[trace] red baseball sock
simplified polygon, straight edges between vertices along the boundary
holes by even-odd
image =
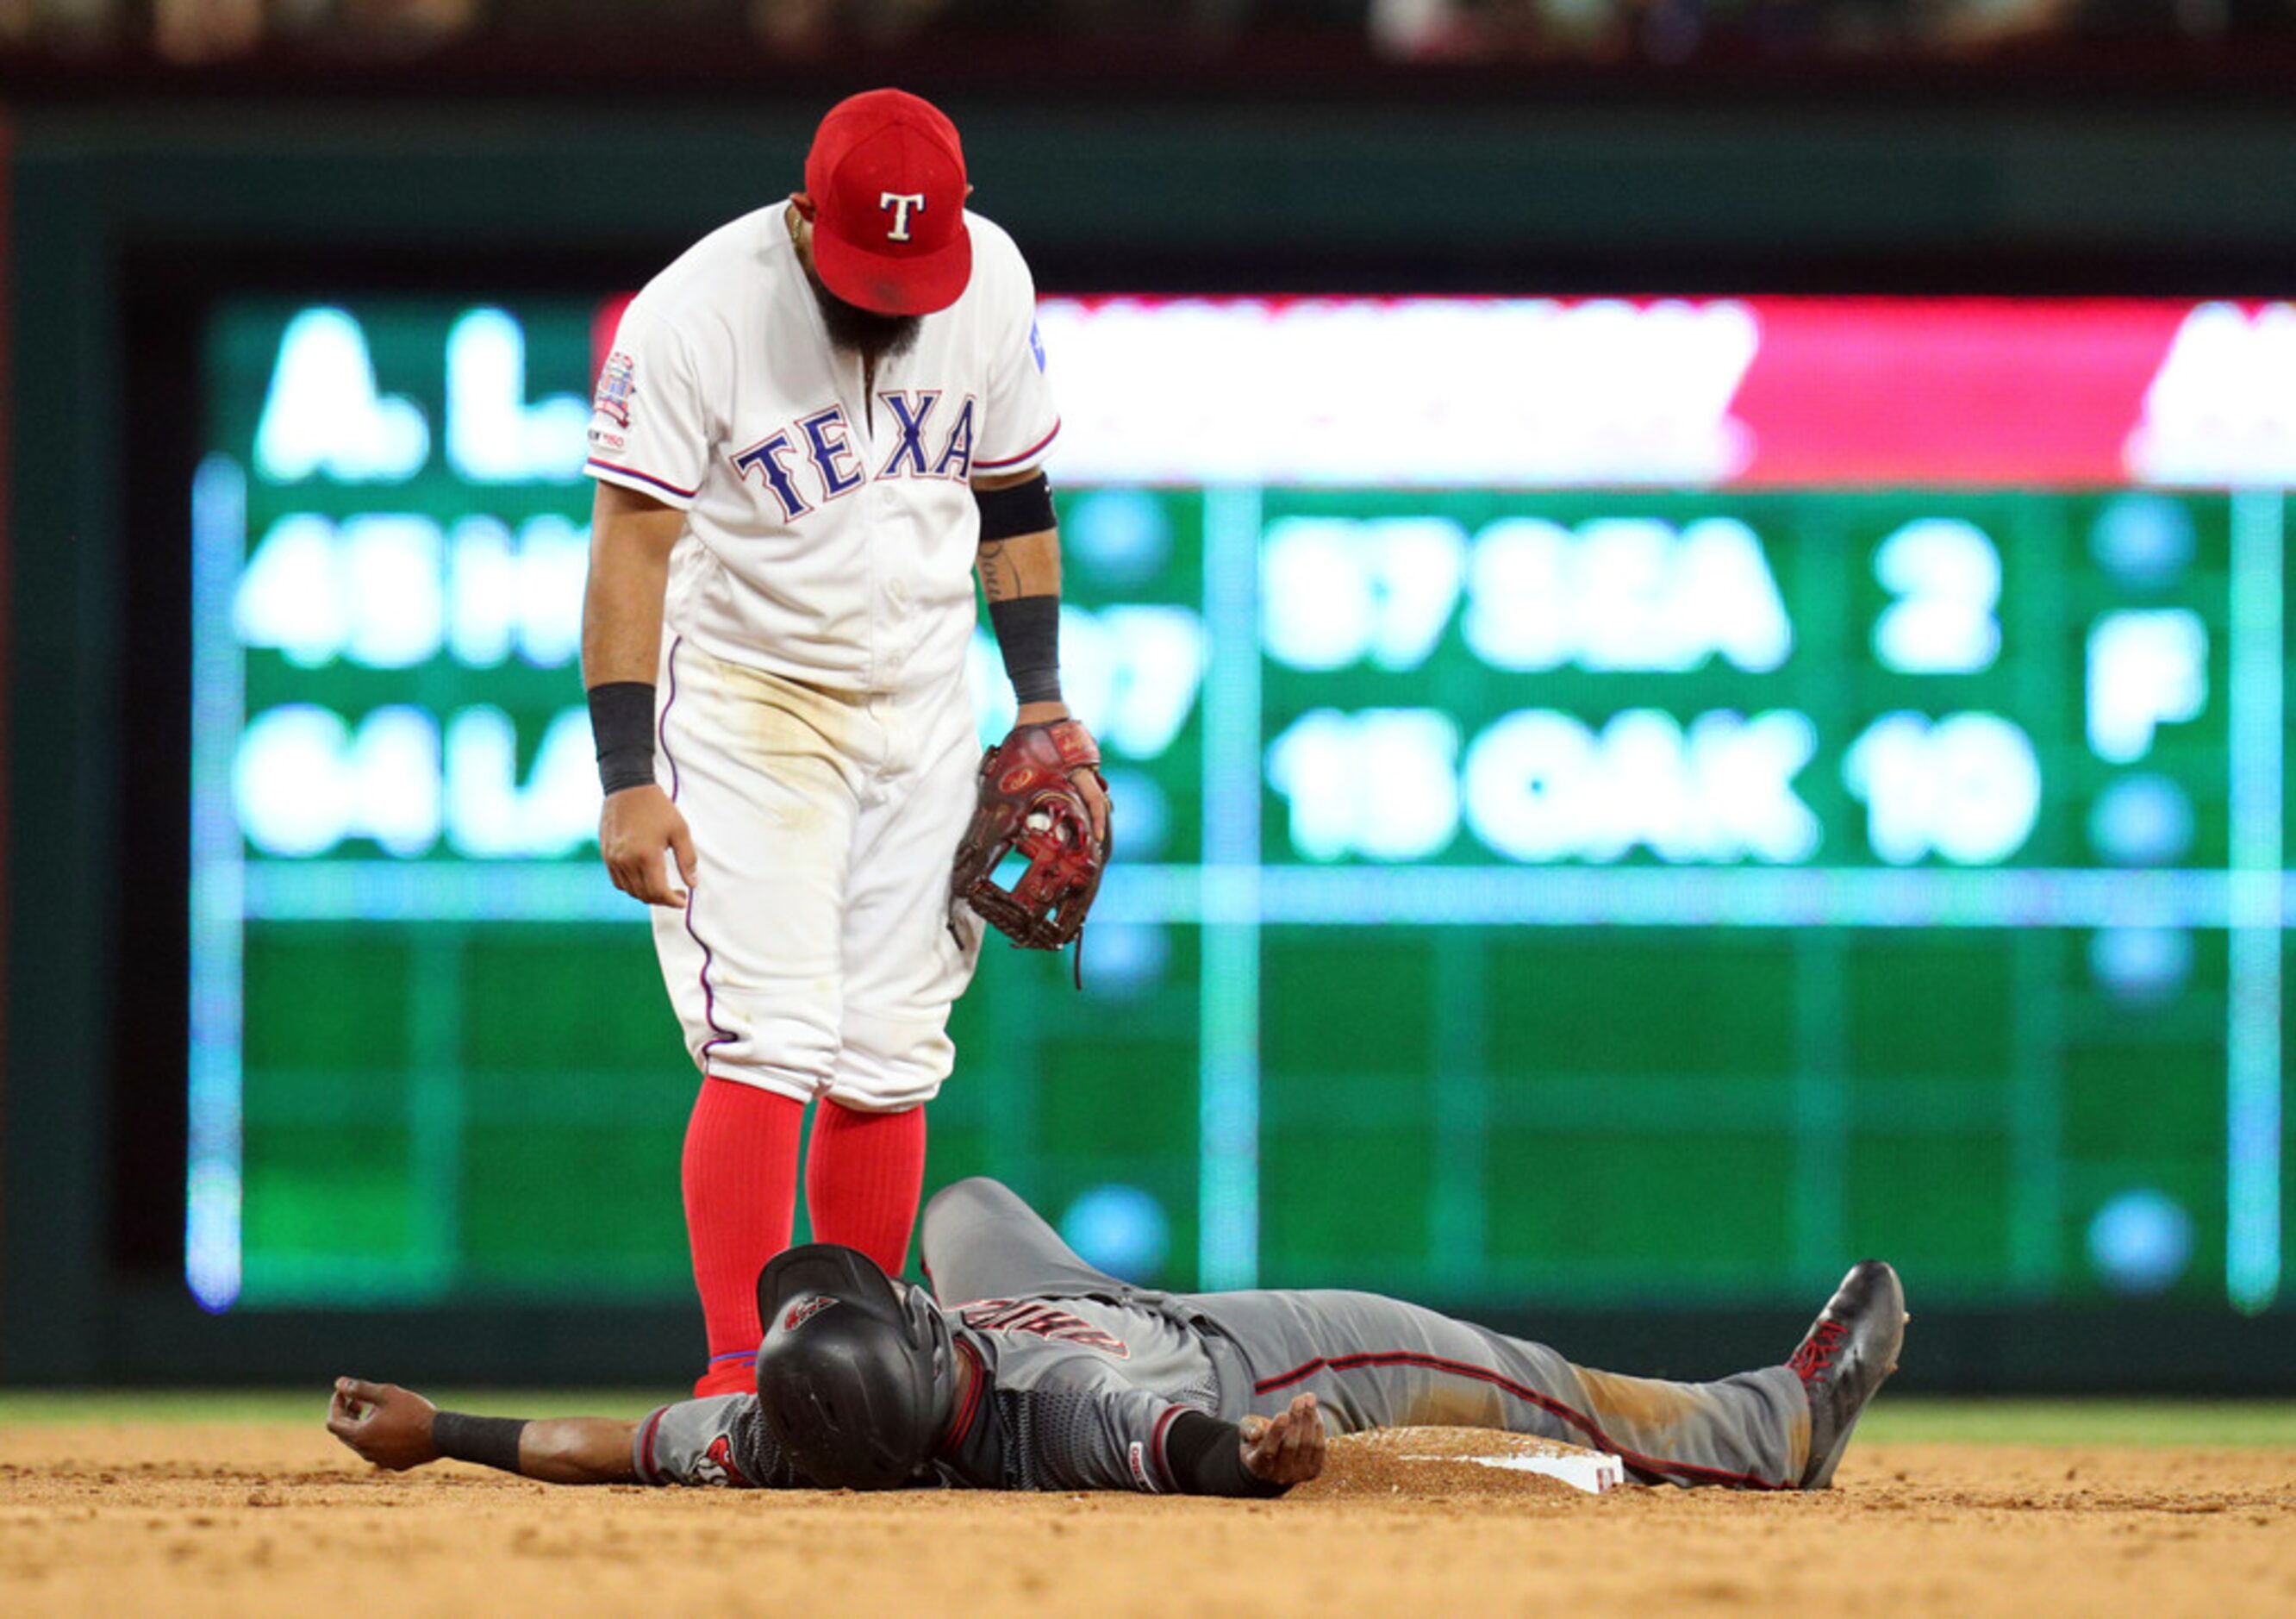
[[[896,1113],[863,1113],[824,1098],[816,1106],[807,1165],[807,1197],[815,1238],[858,1249],[896,1277],[906,1266],[922,1181],[926,1143],[925,1109],[921,1105]]]
[[[682,1168],[685,1208],[695,1280],[703,1308],[710,1363],[695,1386],[696,1397],[747,1391],[754,1385],[753,1360],[762,1335],[756,1300],[756,1279],[767,1261],[790,1245],[804,1105],[787,1097],[712,1076],[701,1084],[685,1140]]]

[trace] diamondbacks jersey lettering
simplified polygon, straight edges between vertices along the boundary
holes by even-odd
[[[594,396],[587,472],[687,512],[689,528],[673,555],[664,614],[668,633],[720,659],[840,693],[900,693],[945,685],[962,666],[975,618],[972,577],[979,529],[971,478],[1029,472],[1047,454],[1060,427],[1036,333],[1033,281],[1015,245],[994,223],[967,213],[975,261],[966,290],[950,308],[923,317],[911,351],[882,359],[873,380],[856,354],[831,346],[782,204],[740,218],[702,240],[646,286],[627,309]]]
[[[960,1312],[964,1323],[976,1330],[1029,1334],[1041,1338],[1103,1350],[1120,1360],[1129,1358],[1129,1350],[1122,1341],[1103,1328],[1096,1327],[1067,1309],[1038,1301],[994,1300],[965,1305]]]
[[[1199,1333],[1154,1305],[1102,1296],[976,1301],[953,1311],[965,1351],[979,1357],[993,1393],[959,1423],[956,1438],[939,1465],[947,1482],[969,1487],[1010,1489],[1129,1489],[1162,1492],[1174,1489],[1162,1451],[1171,1423],[1184,1409],[1218,1414],[1222,1398],[1218,1373]]]

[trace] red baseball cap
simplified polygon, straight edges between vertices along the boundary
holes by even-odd
[[[972,245],[963,214],[968,188],[959,136],[951,121],[928,102],[898,89],[878,89],[852,96],[832,108],[819,126],[806,166],[806,188],[814,204],[813,255],[816,272],[832,294],[860,308],[886,315],[919,316],[946,308],[961,296],[971,277]]]

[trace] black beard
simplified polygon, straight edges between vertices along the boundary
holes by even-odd
[[[916,344],[922,325],[922,316],[887,315],[862,308],[834,295],[816,278],[808,278],[827,333],[834,347],[857,354],[872,364],[906,354]]]

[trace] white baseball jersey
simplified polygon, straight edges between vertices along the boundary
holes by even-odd
[[[896,693],[943,683],[961,666],[974,622],[972,578],[979,525],[969,478],[1027,471],[1042,459],[1060,428],[1035,328],[1034,284],[1019,251],[1001,227],[968,212],[974,264],[967,289],[951,308],[923,317],[914,349],[882,362],[867,393],[860,358],[831,346],[781,202],[736,219],[704,238],[651,282],[628,308],[600,381],[589,438],[588,473],[688,512],[688,529],[673,555],[664,617],[670,634],[718,658],[832,692]]]

